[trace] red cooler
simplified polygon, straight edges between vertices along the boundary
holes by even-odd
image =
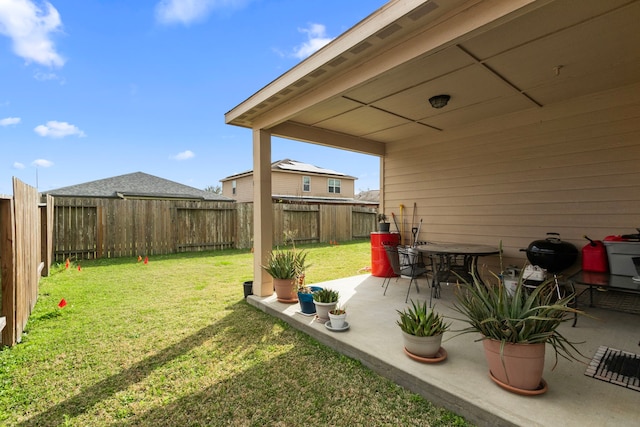
[[[386,244],[397,246],[399,242],[399,233],[379,232],[372,232],[370,237],[371,239],[371,272],[373,276],[380,277],[393,277],[395,276],[389,263],[384,246]]]

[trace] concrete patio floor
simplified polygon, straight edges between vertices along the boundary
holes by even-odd
[[[298,304],[285,304],[277,302],[275,295],[267,297],[249,296],[246,301],[269,314],[281,319],[341,353],[358,360],[379,374],[421,395],[431,402],[445,407],[480,426],[625,426],[638,425],[640,413],[640,392],[594,379],[584,375],[588,363],[600,345],[634,353],[640,353],[640,316],[611,310],[584,307],[593,318],[581,316],[574,328],[569,322],[561,326],[564,335],[574,341],[585,342],[577,347],[587,358],[585,364],[560,358],[555,369],[551,370],[554,363],[553,351],[548,345],[544,377],[549,390],[540,396],[526,397],[503,390],[490,379],[481,344],[474,334],[458,335],[448,331],[442,345],[448,354],[447,360],[436,364],[424,364],[412,360],[404,353],[400,331],[396,323],[397,311],[406,308],[405,299],[408,283],[407,279],[391,280],[387,293],[383,297],[382,279],[368,274],[315,284],[340,291],[340,302],[347,305],[349,329],[343,332],[332,332],[313,318],[300,314]],[[455,299],[452,286],[443,286],[441,298],[435,300],[435,309],[448,317],[460,317],[450,308]],[[412,287],[410,299],[428,300],[430,291],[425,279],[420,279],[420,294]],[[462,329],[467,323],[452,319],[452,330]]]

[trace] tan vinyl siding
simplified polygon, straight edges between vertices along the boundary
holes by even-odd
[[[272,174],[272,194],[299,196],[331,197],[354,198],[354,180],[350,178],[321,175],[316,175],[299,173],[279,172],[274,171]],[[338,194],[328,192],[328,178],[341,179],[341,192]],[[309,176],[311,179],[311,192],[303,192],[302,187],[303,183],[302,176]]]
[[[355,180],[350,177],[331,177],[341,180],[341,192],[338,194],[328,192],[328,181],[329,177],[325,175],[317,175],[294,172],[284,172],[272,171],[272,194],[277,195],[285,195],[290,196],[352,198],[355,196]],[[253,201],[253,175],[240,177],[235,179],[236,183],[236,194],[232,194],[233,179],[226,180],[222,182],[222,195],[233,199],[239,202],[249,202]],[[309,176],[311,180],[311,191],[307,192],[303,191],[303,176]]]
[[[410,225],[413,203],[417,203],[417,219],[423,218],[420,240],[465,242],[498,245],[502,240],[505,251],[505,263],[524,261],[526,255],[518,249],[525,248],[531,241],[544,238],[547,232],[557,232],[580,249],[586,243],[585,234],[594,239],[601,239],[608,235],[633,233],[640,223],[640,105],[637,101],[613,105],[602,96],[573,102],[562,107],[562,112],[545,115],[538,110],[516,115],[507,120],[467,132],[462,131],[448,140],[445,132],[435,141],[412,141],[388,147],[385,163],[385,212],[399,215],[401,203],[405,206],[405,219]],[[534,120],[539,116],[546,120]]]
[[[236,194],[234,195],[232,191],[233,185],[233,180],[223,181],[222,185],[223,189],[223,193],[222,194],[226,197],[232,198],[238,202],[246,202],[253,201],[253,179],[252,175],[240,177],[235,179],[236,183]]]

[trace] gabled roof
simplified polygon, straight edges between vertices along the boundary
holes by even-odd
[[[318,175],[336,176],[337,177],[352,179],[356,179],[355,177],[347,175],[347,174],[326,168],[322,168],[317,166],[295,160],[288,159],[284,159],[273,162],[271,166],[272,171],[297,172]],[[253,170],[250,170],[232,175],[222,179],[219,181],[225,181],[239,177],[252,175]]]
[[[84,197],[113,198],[120,198],[124,199],[131,198],[176,199],[227,201],[232,202],[233,200],[218,194],[202,190],[141,172],[132,173],[51,190],[43,193],[55,196]]]

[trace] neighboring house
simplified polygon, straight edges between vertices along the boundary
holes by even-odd
[[[374,202],[379,202],[380,195],[380,191],[378,190],[367,190],[359,193],[355,195],[355,199],[358,200]]]
[[[340,172],[289,159],[272,162],[271,167],[272,194],[274,199],[284,199],[289,201],[316,202],[354,202],[354,190],[356,178]],[[222,194],[239,202],[248,202],[253,201],[253,171],[245,171],[222,179]]]
[[[579,247],[584,246],[584,234],[596,239],[635,231],[640,214],[640,0],[576,1],[554,0],[411,0],[391,0],[340,36],[237,105],[224,115],[226,123],[251,130],[255,170],[268,170],[273,137],[283,138],[380,156],[380,204],[387,215],[402,206],[416,206],[417,218],[424,219],[419,240],[502,245],[504,265],[524,263],[525,255],[519,250],[552,231]],[[254,266],[254,294],[269,295],[274,291],[270,279],[259,266],[272,247],[271,193],[264,179],[255,181]],[[499,257],[492,257],[487,268],[499,272]]]
[[[227,201],[232,202],[233,200],[224,196],[185,185],[141,172],[127,174],[46,191],[42,193],[55,196],[128,199],[187,200]]]
[[[238,239],[235,225],[236,211],[235,201],[220,195],[140,172],[136,172],[48,191],[44,194],[53,196],[54,206],[53,225],[53,256],[58,261],[66,259],[85,259],[166,254],[180,252],[232,248]]]

